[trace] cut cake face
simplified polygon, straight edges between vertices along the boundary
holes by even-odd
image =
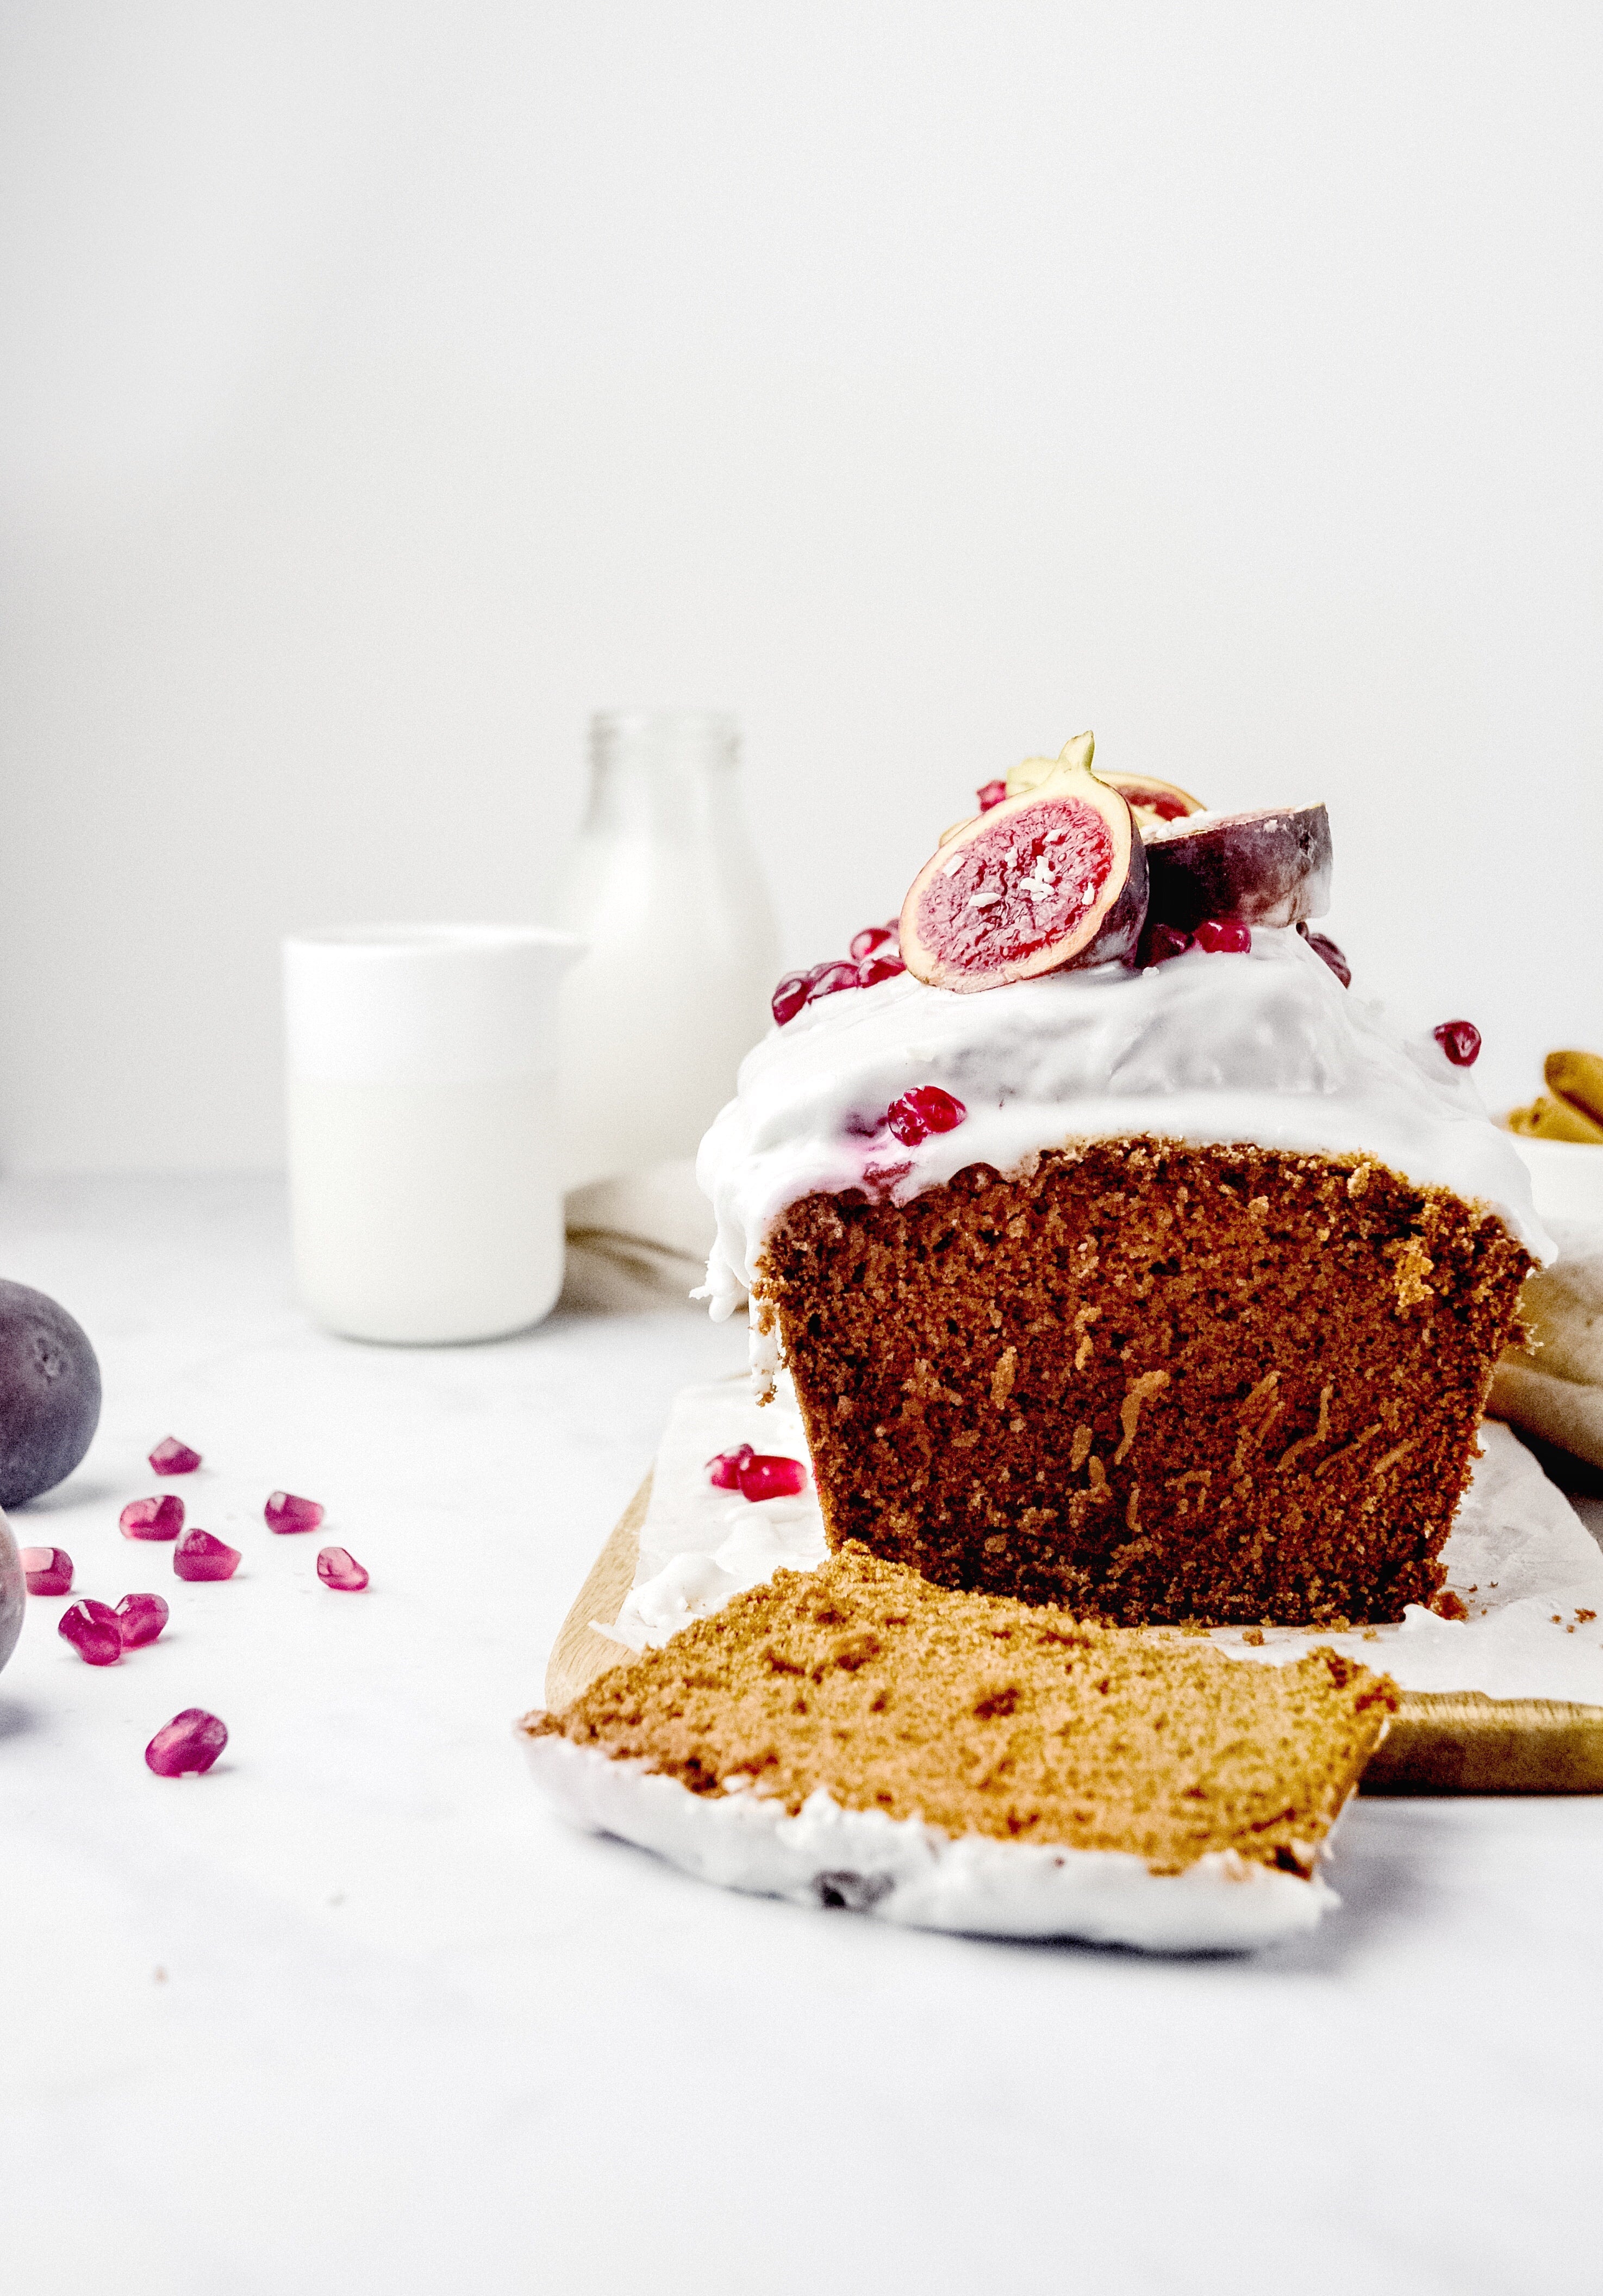
[[[945,1591],[853,1546],[811,1574],[783,1571],[660,1648],[605,1674],[560,1715],[534,1714],[522,1726],[537,1775],[569,1813],[724,1883],[926,1925],[1023,1935],[1069,1935],[1176,1949],[1245,1947],[1311,1925],[1331,1898],[1314,1872],[1322,1846],[1398,1702],[1389,1680],[1328,1651],[1280,1668],[1235,1661],[1196,1637],[1142,1637],[1088,1625],[1059,1610]]]
[[[1531,1260],[1495,1216],[1365,1161],[1135,1139],[1043,1154],[1030,1173],[1008,1181],[978,1166],[900,1206],[814,1193],[788,1210],[767,1244],[762,1292],[790,1363],[831,1545],[854,1538],[945,1585],[1013,1595],[1118,1622],[1310,1625],[1394,1620],[1442,1587],[1441,1551],[1473,1463],[1480,1411]]]

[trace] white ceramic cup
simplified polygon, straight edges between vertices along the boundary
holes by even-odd
[[[495,1338],[530,1326],[549,1312],[561,1287],[564,1248],[556,1092],[556,990],[562,972],[583,951],[577,937],[542,927],[447,925],[344,928],[298,936],[283,944],[290,1186],[296,1280],[302,1300],[320,1323],[346,1336],[391,1342],[443,1343]]]

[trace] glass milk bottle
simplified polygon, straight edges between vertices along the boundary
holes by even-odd
[[[769,1026],[772,989],[781,969],[777,928],[737,800],[738,726],[718,712],[606,712],[592,720],[590,804],[562,891],[562,920],[589,947],[562,984],[560,1063],[565,1186],[571,1189],[694,1155],[703,1131],[734,1089],[738,1062]]]

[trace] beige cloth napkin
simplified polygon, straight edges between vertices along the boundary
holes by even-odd
[[[1557,1262],[1530,1275],[1524,1287],[1520,1307],[1532,1337],[1524,1348],[1507,1350],[1496,1368],[1488,1411],[1599,1469],[1603,1469],[1603,1233],[1559,1227],[1554,1235],[1561,1249]]]
[[[566,1200],[568,1252],[562,1305],[588,1313],[638,1313],[691,1307],[689,1292],[702,1283],[716,1229],[711,1205],[695,1185],[693,1160],[658,1164],[640,1173],[595,1184],[570,1193]]]

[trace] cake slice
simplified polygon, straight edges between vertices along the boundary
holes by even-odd
[[[561,1713],[534,1713],[521,1725],[536,1774],[568,1814],[724,1885],[921,1926],[1018,1936],[1064,1936],[1159,1949],[1245,1948],[1313,1925],[1335,1899],[1314,1869],[1324,1843],[1398,1702],[1390,1680],[1327,1650],[1280,1667],[1232,1659],[1198,1637],[1139,1636],[1088,1624],[1059,1609],[944,1590],[853,1543],[809,1574],[785,1570],[639,1659],[609,1670]]]

